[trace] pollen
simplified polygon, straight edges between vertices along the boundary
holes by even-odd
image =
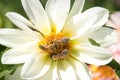
[[[58,34],[53,34],[48,36],[41,42],[40,43],[39,48],[44,51],[48,53],[49,53],[51,58],[56,61],[59,60],[64,60],[67,56],[69,54],[70,48],[70,38],[66,37],[64,34],[60,33]]]

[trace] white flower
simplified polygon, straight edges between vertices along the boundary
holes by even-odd
[[[75,0],[71,10],[70,9],[70,0],[48,0],[45,7],[45,11],[44,9],[39,1],[40,0],[21,0],[22,2],[23,7],[29,18],[29,20],[26,19],[20,15],[16,13],[12,12],[7,13],[6,15],[14,24],[20,28],[21,29],[0,29],[0,44],[4,45],[10,48],[11,49],[7,51],[3,54],[2,59],[2,63],[5,64],[17,64],[24,63],[24,64],[21,71],[21,76],[23,79],[34,80],[90,80],[90,76],[89,71],[84,62],[91,64],[98,65],[103,65],[109,63],[112,59],[112,54],[104,48],[99,46],[93,46],[89,41],[90,34],[101,28],[104,25],[108,18],[109,13],[106,9],[99,7],[95,7],[87,10],[82,13],[82,9],[84,4],[84,0]]]

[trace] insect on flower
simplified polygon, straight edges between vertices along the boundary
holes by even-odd
[[[57,61],[58,60],[64,60],[64,59],[68,54],[69,51],[66,49],[65,49],[60,53],[56,53],[51,55],[53,60]]]
[[[51,58],[56,61],[58,60],[62,60],[68,55],[69,51],[69,45],[68,47],[70,39],[66,37],[63,38],[59,40],[51,40],[53,41],[48,44],[43,45],[43,44],[38,46],[40,47],[40,48],[45,51],[50,53],[51,54]]]
[[[0,29],[0,44],[4,45],[10,48],[11,49],[7,51],[3,54],[1,63],[6,64],[23,64],[21,71],[21,75],[22,79],[29,80],[83,80],[91,80],[90,76],[89,71],[85,64],[86,63],[97,65],[102,65],[106,64],[112,60],[112,55],[108,50],[101,46],[96,46],[92,45],[89,41],[89,37],[90,38],[92,33],[94,33],[98,35],[103,36],[103,34],[97,33],[95,32],[98,30],[104,25],[108,18],[109,13],[108,10],[100,7],[94,7],[83,12],[82,11],[85,0],[74,0],[73,6],[71,8],[71,0],[47,0],[46,4],[44,8],[40,2],[40,0],[21,0],[24,9],[27,14],[29,19],[27,19],[16,13],[12,12],[8,12],[6,15],[14,24],[20,28],[21,29]],[[97,38],[98,41],[102,39],[95,35],[93,39]],[[108,28],[105,32],[109,32]],[[101,43],[105,43],[108,41],[104,41]],[[15,80],[17,79],[13,79],[11,80]],[[108,35],[110,34],[105,34]]]

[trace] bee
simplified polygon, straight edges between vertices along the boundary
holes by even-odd
[[[68,54],[69,53],[68,49],[64,49],[64,51],[63,49],[61,53],[56,53],[51,55],[52,59],[56,61],[59,60],[64,60]]]
[[[52,43],[45,45],[39,45],[40,48],[45,51],[49,53],[50,53],[52,59],[56,61],[57,60],[62,60],[68,55],[69,49],[69,43],[70,39],[66,37],[63,38],[58,40],[54,40]]]
[[[48,53],[52,54],[57,52],[57,49],[55,44],[50,44],[48,45],[39,45],[39,48],[43,50],[44,51],[48,52]]]
[[[63,37],[61,41],[63,42],[61,43],[65,45],[69,43],[70,39],[70,38],[64,37],[64,39]]]

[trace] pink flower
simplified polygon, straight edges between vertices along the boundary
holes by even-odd
[[[118,12],[116,12],[110,15],[110,18],[107,23],[107,26],[112,26],[115,30],[116,34],[117,32],[118,38],[115,44],[112,45],[109,49],[113,54],[115,60],[120,63],[120,11]]]

